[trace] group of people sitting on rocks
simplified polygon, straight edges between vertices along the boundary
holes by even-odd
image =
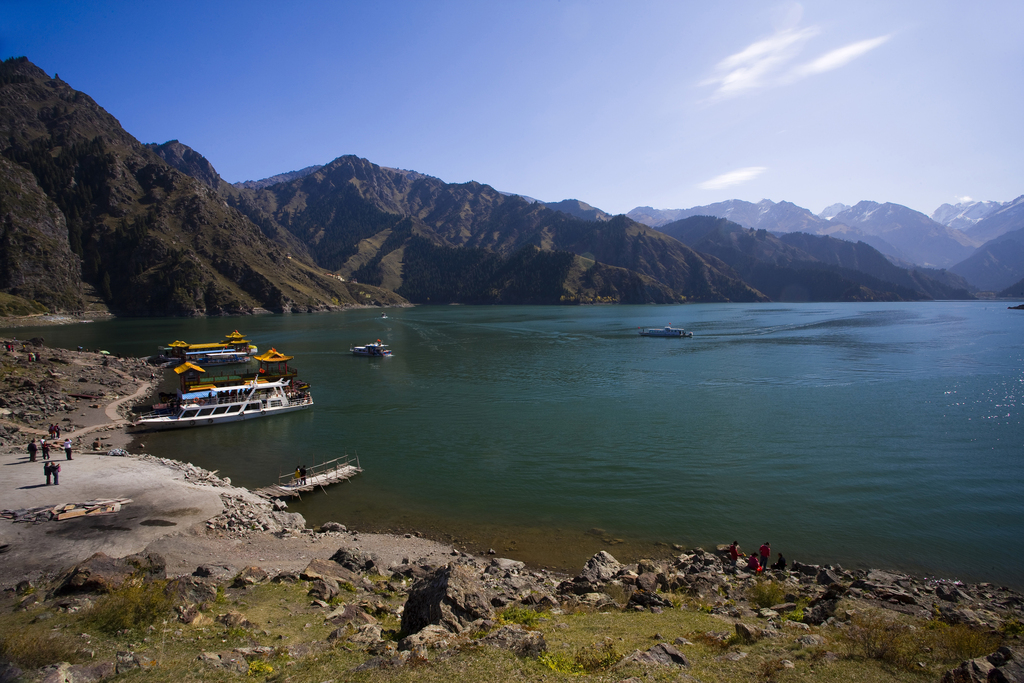
[[[741,567],[753,573],[760,573],[766,569],[777,570],[785,570],[787,565],[786,559],[781,552],[777,553],[777,561],[769,566],[771,555],[771,547],[768,541],[764,542],[759,548],[757,553],[751,553],[745,557],[740,548],[738,542],[734,540],[729,547],[729,554],[734,567]]]

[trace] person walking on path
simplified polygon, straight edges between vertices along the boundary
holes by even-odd
[[[30,462],[37,462],[37,453],[38,449],[34,438],[29,443],[27,448],[30,458]]]
[[[52,472],[52,468],[51,463],[47,462],[44,465],[44,472],[46,479],[46,484],[47,486],[51,485]]]
[[[66,438],[63,444],[64,449],[66,454],[66,460],[72,460],[72,443],[70,438]]]
[[[50,445],[45,439],[41,438],[40,440],[43,460],[49,460],[49,455]]]
[[[59,439],[59,438],[61,434],[61,430],[59,424],[55,424],[54,427],[55,438]]]
[[[767,568],[769,563],[771,552],[770,543],[766,541],[759,549],[760,560],[760,564],[762,568]]]
[[[304,466],[300,468],[301,481],[301,485],[306,485],[307,481],[307,471],[305,467]]]
[[[55,462],[51,464],[51,469],[53,480],[54,485],[59,485],[59,474],[61,467],[59,463]]]

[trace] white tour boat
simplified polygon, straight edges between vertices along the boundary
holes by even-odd
[[[375,357],[388,357],[392,356],[392,351],[378,339],[377,342],[361,346],[354,346],[350,348],[350,352],[354,355],[358,356]]]
[[[185,393],[179,391],[177,400],[142,415],[131,425],[134,430],[161,430],[205,426],[237,421],[248,420],[305,409],[314,404],[308,390],[296,390],[291,387],[291,380],[263,381],[256,379],[249,382],[228,386],[212,386],[196,387]]]
[[[639,332],[640,336],[655,337],[692,337],[693,333],[684,330],[680,328],[674,328],[669,325],[662,328],[639,328]]]

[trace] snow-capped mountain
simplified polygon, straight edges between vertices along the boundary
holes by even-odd
[[[823,219],[830,220],[838,214],[853,207],[840,203],[835,203],[822,210],[818,215],[818,217]]]
[[[946,203],[937,208],[931,216],[932,220],[953,228],[969,233],[978,222],[1008,204],[994,201],[968,201],[958,203],[954,205]]]

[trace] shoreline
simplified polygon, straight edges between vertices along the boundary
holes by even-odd
[[[29,463],[24,444],[47,431],[16,415],[9,407],[17,400],[10,389],[0,392],[5,407],[0,417],[2,466],[10,466],[6,480],[14,491],[5,494],[4,509],[28,508],[109,498],[133,498],[120,512],[82,520],[26,524],[0,519],[0,550],[6,567],[0,575],[0,586],[12,585],[34,573],[55,572],[100,550],[112,555],[153,550],[177,558],[168,562],[170,570],[186,572],[203,563],[238,565],[237,557],[270,562],[293,569],[312,553],[325,558],[337,550],[339,541],[355,539],[375,544],[388,554],[405,555],[423,552],[440,553],[510,554],[536,568],[556,573],[571,572],[575,568],[538,561],[538,553],[501,545],[446,532],[444,528],[384,529],[341,534],[315,532],[301,515],[286,513],[302,520],[301,527],[278,524],[260,535],[215,527],[231,500],[244,500],[250,513],[271,511],[272,506],[252,493],[187,462],[141,454],[119,459],[104,454],[115,448],[127,448],[134,437],[123,429],[130,404],[158,387],[160,376],[145,361],[39,346],[40,362],[26,362],[24,351],[3,352],[0,357],[40,389],[44,375],[67,386],[107,394],[91,403],[63,396],[64,408],[38,415],[36,422],[51,422],[60,414],[74,445],[75,460],[65,464],[63,451],[55,450],[63,469],[59,498],[55,487],[44,487],[41,463]],[[678,545],[648,541],[618,542],[600,547],[630,557],[647,547],[646,557],[663,559],[690,550]],[[896,568],[899,573],[918,577],[922,581],[949,580]],[[71,376],[80,371],[89,381]],[[19,551],[19,546],[35,549],[29,552]],[[101,445],[95,451],[90,442]]]

